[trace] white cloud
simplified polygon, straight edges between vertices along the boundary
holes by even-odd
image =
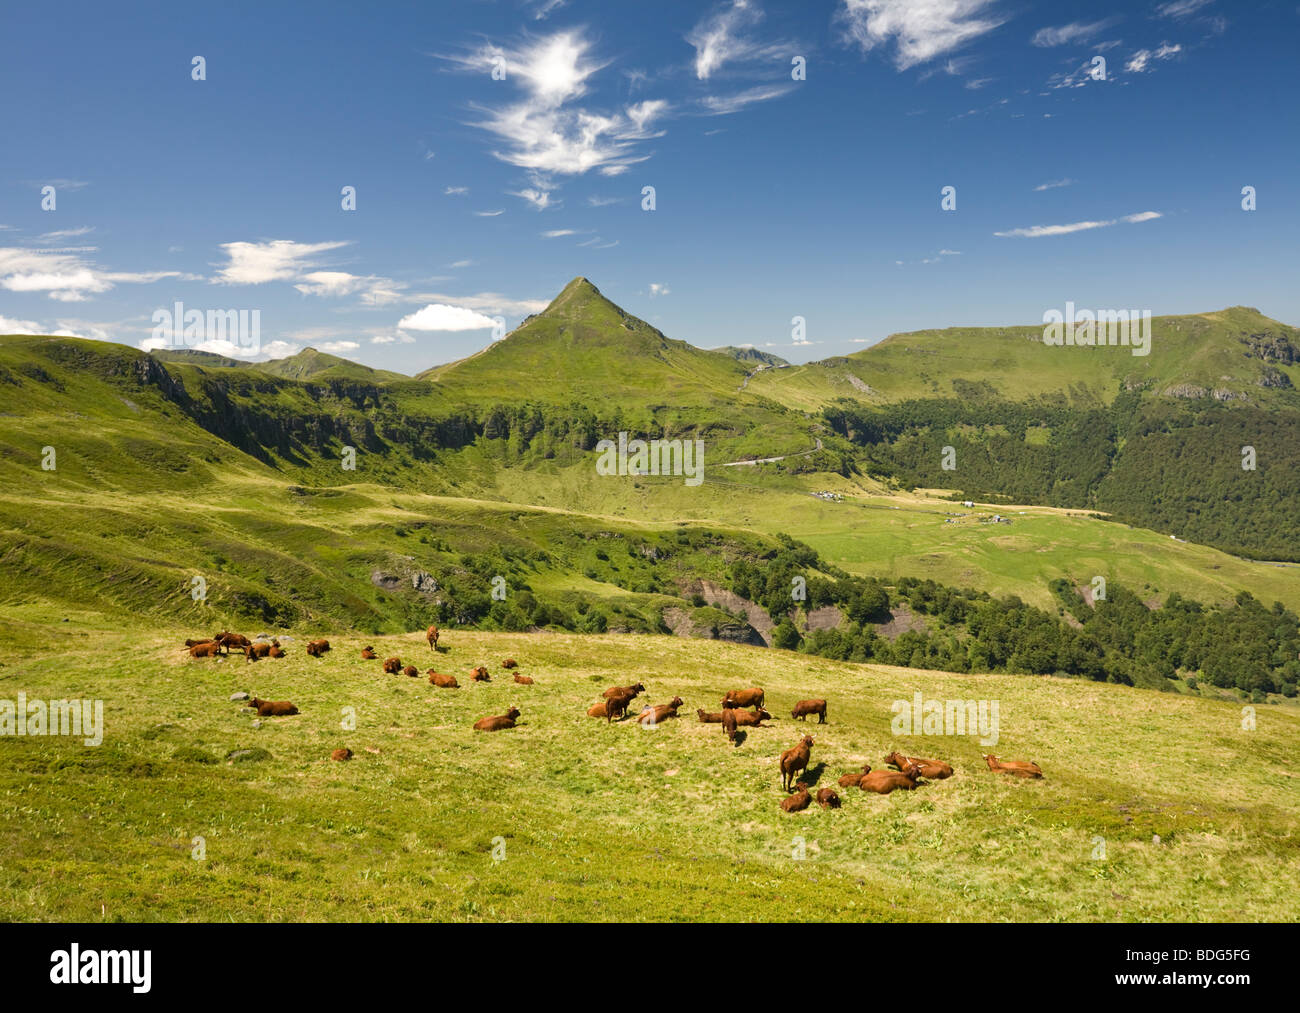
[[[728,96],[707,96],[700,101],[711,115],[723,115],[736,112],[753,103],[779,97],[791,91],[797,85],[789,84],[756,86]]]
[[[452,186],[450,185],[444,188],[444,195],[463,195],[468,194],[469,188],[465,186]]]
[[[509,195],[520,197],[528,202],[538,211],[545,210],[551,203],[551,195],[549,191],[536,188],[528,188],[521,191],[510,191]]]
[[[551,12],[560,8],[566,5],[567,0],[534,0],[536,7],[534,14],[534,20],[545,20]]]
[[[322,343],[318,346],[319,350],[334,354],[341,354],[357,350],[361,346],[356,341],[335,341]]]
[[[439,293],[423,293],[417,298],[421,301],[461,307],[493,315],[525,315],[540,312],[549,304],[549,300],[526,300],[514,299],[495,292],[482,292],[467,296],[456,296]]]
[[[409,335],[399,331],[391,335],[376,335],[371,337],[370,343],[374,345],[383,345],[399,343],[404,344],[409,344],[414,343],[415,339]]]
[[[609,206],[620,202],[623,198],[591,196],[587,198],[587,205],[594,208]]]
[[[433,303],[412,314],[405,316],[398,322],[397,327],[404,330],[431,331],[464,331],[496,327],[496,320],[464,307]]]
[[[949,249],[941,249],[939,252],[940,256],[954,256],[961,255],[961,251],[957,251]]]
[[[486,211],[478,211],[474,212],[475,215],[481,217],[495,217],[503,214],[505,210],[490,210]]]
[[[1020,228],[993,233],[999,237],[1012,237],[1035,238],[1060,235],[1112,226],[1120,222],[1133,223],[1143,222],[1162,217],[1161,213],[1150,211],[1128,215],[1118,219],[1087,221],[1058,225],[1041,225],[1025,228]]]
[[[672,290],[666,285],[652,282],[649,286],[649,296],[653,298],[670,294]]]
[[[865,53],[893,38],[896,42],[895,65],[901,71],[953,50],[1000,26],[1006,19],[989,11],[994,0],[841,0],[841,7],[836,16],[845,29],[845,40],[856,45]]]
[[[36,321],[22,320],[0,316],[0,334],[35,335],[46,333]]]
[[[1075,181],[1069,178],[1062,178],[1064,179],[1044,183],[1034,187],[1034,192],[1040,192],[1052,189],[1065,187],[1073,184]]]
[[[475,124],[501,139],[504,148],[492,152],[499,160],[534,171],[577,176],[593,170],[615,176],[649,156],[636,154],[636,145],[652,136],[647,128],[668,107],[661,101],[643,102],[624,112],[602,112],[577,104],[588,92],[588,79],[607,65],[591,56],[592,43],[576,29],[525,40],[515,49],[488,45],[469,55],[446,58],[476,73],[505,61],[506,82],[524,93],[518,100],[487,111],[487,119]]]
[[[361,304],[371,306],[385,305],[403,298],[402,290],[406,285],[381,276],[359,276],[337,271],[316,271],[300,275],[294,288],[305,295],[337,298],[361,292]]]
[[[78,256],[62,251],[31,250],[12,247],[0,247],[0,289],[16,292],[42,292],[52,299],[65,302],[78,302],[110,290],[118,284],[146,284],[167,278],[182,277],[181,272],[169,271],[139,272],[111,272],[100,269]]]
[[[450,269],[462,269],[474,265],[475,261],[468,259],[463,259],[452,262],[448,266]]]
[[[86,226],[78,228],[54,231],[41,234],[38,239],[43,242],[55,242],[70,238],[86,235],[94,231],[94,227]]]
[[[763,13],[754,0],[732,0],[715,10],[692,28],[685,38],[696,50],[695,71],[698,80],[707,80],[726,63],[777,58],[788,50],[788,46],[761,43],[744,33],[763,20]]]
[[[577,234],[576,230],[570,229],[557,229],[541,232],[540,234],[544,238],[558,238]]]
[[[1156,50],[1141,49],[1134,53],[1124,67],[1128,72],[1141,73],[1146,71],[1152,59],[1160,60],[1167,59],[1181,52],[1182,47],[1178,44],[1171,45],[1164,43]]]
[[[1156,10],[1159,16],[1177,19],[1183,19],[1191,16],[1209,4],[1213,0],[1171,0],[1173,1],[1158,6]]]
[[[225,284],[260,284],[272,281],[295,279],[305,267],[313,266],[311,260],[315,255],[347,245],[344,241],[303,244],[287,240],[275,240],[267,242],[238,242],[222,244],[221,248],[228,256],[229,262],[217,272],[213,282]]]
[[[1058,27],[1048,27],[1038,30],[1031,39],[1031,44],[1040,47],[1053,47],[1067,44],[1083,42],[1118,22],[1118,18],[1112,17],[1091,23],[1074,22]]]

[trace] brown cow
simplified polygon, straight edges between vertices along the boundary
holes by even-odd
[[[761,722],[765,720],[771,720],[771,714],[760,708],[751,711],[728,707],[727,711],[735,711],[734,717],[738,727],[762,727]]]
[[[324,639],[318,639],[308,643],[306,647],[306,652],[309,656],[316,657],[321,657],[327,652],[331,650],[328,640]]]
[[[678,710],[684,701],[679,697],[674,697],[670,703],[646,708],[636,718],[637,722],[644,725],[656,725],[668,718],[676,718]]]
[[[622,718],[626,713],[634,698],[635,694],[630,689],[607,697],[601,705],[605,717],[610,721],[616,718]]]
[[[513,681],[518,684],[525,685],[534,685],[534,680],[530,677],[516,673],[513,677]]]
[[[482,666],[479,666],[471,670],[471,673],[473,681],[491,681],[486,667]]]
[[[501,730],[515,727],[515,721],[520,715],[519,709],[512,705],[504,716],[493,716],[482,718],[473,725],[474,730],[491,731]]]
[[[249,646],[251,641],[245,636],[227,631],[224,631],[211,639],[228,650],[232,647],[243,649]]]
[[[377,655],[374,651],[372,646],[365,646],[360,653],[363,660],[377,660]]]
[[[215,642],[197,643],[188,649],[189,653],[192,658],[212,657],[217,657],[221,655],[221,645]]]
[[[185,645],[187,648],[203,644],[216,642],[210,638],[204,638],[202,639],[185,639]]]
[[[841,806],[841,801],[837,793],[832,788],[822,788],[817,792],[816,800],[823,809],[838,808]]]
[[[286,656],[286,651],[276,643],[272,645],[267,655],[272,658],[282,658]]]
[[[430,649],[436,651],[439,637],[439,629],[432,625],[427,628],[426,636]]]
[[[631,699],[645,691],[644,684],[638,683],[628,686],[617,686],[611,687],[605,690],[602,695],[604,698],[608,699],[615,695],[626,695]]]
[[[608,720],[610,716],[606,701],[591,706],[586,712],[587,716],[597,718],[603,717]]]
[[[402,669],[402,663],[399,657],[388,657],[383,663],[382,668],[386,674],[398,674]]]
[[[259,659],[271,656],[270,654],[272,646],[279,647],[278,640],[270,644],[266,643],[259,643],[251,644],[245,648],[245,655],[251,658],[255,657]]]
[[[417,667],[413,665],[408,665],[403,668],[403,674],[409,677],[418,677],[420,673]]]
[[[515,659],[511,658],[506,658],[501,667],[508,670],[517,667],[517,663]]]
[[[826,723],[826,715],[827,703],[825,699],[810,699],[798,701],[792,711],[792,717],[806,721],[807,715],[817,714],[819,718],[819,723]]]
[[[984,758],[990,770],[1015,776],[1027,778],[1039,778],[1043,776],[1041,768],[1036,761],[999,761],[997,757],[985,754]]]
[[[722,722],[724,730],[728,740],[734,744],[737,738],[737,731],[736,710],[731,708],[723,710],[723,718]]]
[[[351,749],[346,747],[334,750],[331,754],[331,759],[337,761],[343,761],[350,760],[353,755]]]
[[[810,751],[815,742],[811,736],[804,735],[796,746],[780,754],[779,765],[782,776],[782,789],[789,792],[791,783],[797,771],[805,771],[810,758]]]
[[[954,772],[952,766],[945,762],[925,759],[917,757],[908,756],[895,751],[884,758],[886,762],[895,766],[900,770],[904,770],[910,765],[915,765],[920,769],[922,777],[933,780],[944,779],[952,776]]]
[[[440,688],[448,688],[459,689],[459,684],[454,676],[442,674],[431,669],[427,672],[430,684]]]
[[[735,707],[762,707],[764,702],[764,690],[760,688],[745,689],[728,691],[724,697],[721,706],[725,709]]]
[[[299,711],[290,701],[268,701],[253,697],[246,705],[256,709],[259,717],[280,716],[298,715]]]
[[[869,766],[864,767],[864,773],[859,782],[859,787],[864,791],[869,791],[881,794],[888,794],[897,789],[914,790],[917,786],[917,779],[920,775],[920,768],[910,763],[903,771],[872,771]]]
[[[869,765],[863,765],[862,772],[845,774],[839,778],[838,783],[841,787],[856,787],[860,786],[860,781],[871,769]]]
[[[725,711],[713,712],[707,712],[702,709],[697,709],[700,723],[723,723]]]
[[[811,799],[808,789],[809,785],[801,779],[793,786],[798,789],[796,793],[789,795],[781,800],[781,808],[788,813],[797,812],[807,808],[810,803]]]

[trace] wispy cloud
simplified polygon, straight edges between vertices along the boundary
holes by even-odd
[[[78,255],[60,251],[0,247],[0,289],[23,293],[44,293],[48,298],[64,302],[79,302],[111,290],[118,284],[146,284],[169,278],[183,277],[178,271],[124,272],[103,270]]]
[[[272,281],[293,279],[303,273],[305,268],[313,266],[316,255],[348,245],[347,241],[337,241],[308,244],[287,240],[274,240],[267,242],[237,242],[222,244],[221,248],[228,257],[228,262],[214,275],[213,282],[221,284],[261,284]]]
[[[1139,223],[1163,217],[1160,212],[1148,211],[1106,220],[1084,221],[1058,225],[1040,225],[995,232],[996,237],[1011,237],[1036,238],[1062,235],[1112,226],[1121,223]]]
[[[843,27],[845,41],[858,47],[865,53],[892,40],[896,41],[895,64],[900,71],[931,60],[999,27],[1007,19],[991,10],[995,0],[843,0],[835,18]]]
[[[1056,27],[1046,27],[1037,31],[1031,39],[1031,44],[1040,47],[1054,47],[1069,44],[1085,42],[1101,32],[1116,24],[1121,18],[1111,17],[1094,22],[1074,22]]]
[[[1156,8],[1157,14],[1162,17],[1177,19],[1186,19],[1210,4],[1213,0],[1172,0],[1172,2],[1164,3]]]
[[[789,44],[762,42],[748,33],[763,20],[763,12],[754,0],[732,0],[714,10],[690,30],[685,39],[696,49],[694,68],[697,79],[706,80],[728,63],[758,60],[775,60],[789,52]]]
[[[498,210],[475,211],[474,214],[480,217],[494,217],[504,214],[503,208]]]
[[[1147,71],[1151,60],[1161,60],[1168,59],[1182,51],[1180,43],[1172,45],[1165,43],[1155,50],[1141,49],[1134,53],[1125,65],[1125,70],[1134,73],[1141,73]]]
[[[671,289],[667,285],[659,283],[650,283],[649,288],[649,294],[650,298],[654,298],[667,295],[671,293]]]
[[[1077,181],[1069,178],[1064,178],[1059,180],[1051,181],[1043,183],[1033,188],[1035,192],[1040,192],[1058,188],[1068,187]]]
[[[700,101],[710,115],[723,115],[736,112],[754,103],[780,97],[796,87],[795,83],[756,86],[731,95],[721,96],[707,96]]]
[[[444,195],[454,196],[465,195],[469,193],[469,188],[466,186],[452,186],[450,185],[444,188]]]

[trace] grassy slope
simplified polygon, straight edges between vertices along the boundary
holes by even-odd
[[[1002,398],[1017,401],[1065,391],[1084,401],[1110,402],[1125,380],[1149,384],[1157,394],[1181,383],[1242,393],[1259,403],[1295,403],[1295,393],[1263,389],[1256,384],[1265,363],[1243,355],[1238,337],[1267,330],[1281,333],[1300,344],[1300,332],[1245,307],[1234,307],[1217,313],[1152,318],[1152,350],[1148,356],[1134,356],[1127,347],[1085,348],[1053,347],[1042,344],[1043,327],[951,328],[894,335],[854,355],[757,374],[749,383],[754,392],[803,410],[812,410],[840,396],[878,404],[915,398],[962,396],[959,382],[986,383]],[[1300,386],[1300,365],[1276,366]],[[872,394],[858,389],[849,376],[872,388]]]
[[[384,676],[349,637],[321,662],[295,652],[283,662],[192,662],[174,649],[181,631],[120,636],[99,629],[80,615],[52,628],[43,613],[18,609],[1,638],[0,698],[103,698],[108,734],[97,749],[66,738],[0,738],[0,917],[8,920],[557,919],[1295,920],[1300,894],[1294,815],[1300,796],[1289,763],[1300,715],[1259,707],[1257,731],[1245,732],[1238,705],[1103,685],[1028,677],[970,676],[841,664],[720,644],[649,638],[455,633],[436,667],[455,673],[513,655],[537,686],[501,682],[436,692],[423,680]],[[828,696],[830,724],[816,729],[812,765],[824,784],[896,747],[949,758],[959,771],[952,780],[881,798],[846,789],[843,810],[782,814],[776,758],[805,728],[787,717],[795,698]],[[657,703],[679,693],[690,711],[736,685],[764,685],[778,720],[732,749],[716,726],[674,720],[653,731],[589,720],[582,713],[606,685],[638,680]],[[974,738],[892,738],[889,703],[919,690],[928,697],[999,700],[1001,756],[1037,759],[1048,774],[1043,782],[1004,780],[982,768]],[[226,698],[236,689],[296,702],[303,714],[252,727],[252,717]],[[521,728],[489,736],[470,731],[471,721],[517,702],[524,712]],[[364,641],[428,667],[428,646],[411,635]],[[270,751],[262,762],[203,764],[189,750],[217,758],[249,746]],[[329,751],[347,744],[358,757],[332,764]],[[339,728],[344,707],[356,708],[356,731]],[[206,838],[206,862],[191,859],[194,836]],[[491,861],[494,837],[506,839],[506,861]],[[805,838],[807,860],[791,859],[796,835]],[[1094,861],[1095,836],[1106,838],[1106,861]]]

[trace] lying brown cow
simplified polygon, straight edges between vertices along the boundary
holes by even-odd
[[[515,659],[511,658],[506,658],[501,667],[508,670],[517,667],[517,663]]]
[[[337,761],[343,761],[350,760],[353,755],[352,751],[347,747],[334,750],[331,754],[331,759]]]
[[[195,644],[188,649],[189,654],[192,658],[213,657],[217,657],[221,655],[221,645],[215,642],[210,641]]]
[[[779,765],[782,776],[782,789],[788,792],[796,772],[805,771],[810,758],[810,751],[815,742],[811,736],[804,735],[796,746],[780,754]]]
[[[736,723],[739,727],[762,727],[761,722],[772,719],[770,713],[760,708],[751,711],[734,708],[728,708],[724,713],[734,711],[734,716]]]
[[[371,646],[365,646],[360,653],[363,660],[377,660],[377,655]]]
[[[394,656],[386,659],[383,663],[383,671],[387,674],[398,674],[402,669],[402,664],[399,657]]]
[[[255,708],[259,717],[280,716],[290,716],[299,714],[299,710],[289,701],[267,701],[254,697],[249,701],[247,706]]]
[[[827,703],[825,699],[810,699],[798,701],[792,711],[792,718],[800,719],[806,721],[808,715],[815,714],[819,716],[819,724],[826,722]]]
[[[822,788],[817,792],[816,800],[823,809],[838,808],[841,806],[841,801],[837,793],[832,788]]]
[[[745,689],[728,691],[722,701],[721,705],[724,709],[736,707],[762,707],[764,702],[764,690],[760,688]]]
[[[518,684],[525,685],[534,685],[534,679],[517,673],[513,675],[513,681]]]
[[[793,786],[798,790],[794,793],[781,800],[780,806],[787,813],[797,812],[807,808],[812,798],[808,790],[809,786],[806,782],[800,780]]]
[[[636,717],[637,722],[644,725],[656,725],[667,718],[677,718],[678,710],[684,701],[679,697],[674,697],[670,703],[646,708]]]
[[[488,673],[488,669],[484,666],[478,666],[471,671],[473,681],[491,681]]]
[[[514,728],[516,724],[516,720],[520,715],[520,710],[512,705],[504,716],[493,716],[482,718],[473,725],[474,730],[493,731]]]
[[[885,757],[886,762],[895,766],[900,770],[905,770],[910,764],[918,767],[923,777],[930,780],[945,779],[952,776],[954,772],[952,766],[942,761],[936,761],[917,757],[907,756],[896,751]]]
[[[278,640],[269,643],[259,643],[251,644],[245,648],[245,654],[249,657],[263,658],[270,657],[272,647],[279,647]]]
[[[702,709],[697,709],[700,723],[723,723],[725,711],[713,712],[707,712]]]
[[[309,656],[316,657],[321,657],[327,652],[331,650],[328,640],[324,639],[318,639],[308,643],[306,647],[306,652]]]
[[[272,658],[282,658],[286,656],[286,652],[277,644],[273,644],[268,652],[268,656]]]
[[[407,665],[402,670],[403,674],[409,677],[418,677],[420,673],[417,667],[413,665]]]
[[[861,773],[849,773],[844,775],[839,778],[838,783],[841,787],[859,787],[861,779],[871,770],[870,765],[864,765]]]
[[[1043,776],[1040,765],[1033,761],[999,761],[996,756],[984,755],[987,765],[991,771],[1027,778],[1039,778]]]
[[[459,689],[459,684],[455,677],[450,675],[442,674],[430,669],[427,673],[429,677],[429,683],[437,687]]]
[[[909,765],[902,771],[872,771],[869,766],[864,767],[864,773],[859,782],[859,787],[864,791],[869,791],[881,794],[888,794],[895,790],[914,790],[917,786],[917,779],[920,775],[920,769],[914,765]]]

